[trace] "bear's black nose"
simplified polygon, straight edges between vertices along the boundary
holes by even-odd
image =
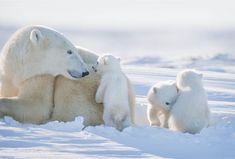
[[[84,77],[90,74],[89,73],[87,70],[86,72],[84,72],[82,73],[82,77]]]

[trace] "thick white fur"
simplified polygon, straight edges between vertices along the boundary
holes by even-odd
[[[76,80],[72,80],[60,75],[56,77],[52,75],[35,75],[28,79],[20,82],[17,93],[19,95],[12,97],[4,97],[0,98],[0,116],[8,115],[23,123],[32,123],[39,124],[47,122],[53,120],[64,121],[64,122],[73,120],[78,116],[84,116],[84,126],[104,124],[102,119],[103,111],[103,105],[95,102],[95,96],[100,80],[100,76],[96,73],[92,73],[87,76]],[[98,56],[84,48],[79,47],[78,51],[80,55],[84,60],[88,66],[92,66],[96,63]],[[130,81],[128,79],[128,90],[129,102],[131,106],[132,114],[133,118],[134,116],[135,98]],[[7,58],[6,63],[12,63],[11,60],[16,61],[15,59]],[[11,72],[5,72],[5,75],[9,77]],[[27,64],[27,61],[24,63]]]
[[[91,70],[91,72],[93,71],[92,66],[97,63],[98,55],[97,55],[92,51],[82,47],[78,46],[76,46],[77,49],[79,54],[82,58],[83,60],[86,64],[89,71],[90,72]]]
[[[174,103],[177,97],[178,93],[176,85],[177,84],[173,81],[162,81],[164,82],[160,82],[152,86],[149,91],[147,97],[149,103],[148,106],[147,111],[147,115],[149,122],[151,126],[158,126],[168,128],[168,120],[171,108],[171,107]]]
[[[171,112],[171,114],[169,120],[169,128],[176,131],[193,133],[199,133],[203,128],[208,126],[209,122],[210,114],[210,110],[208,106],[207,99],[207,95],[203,87],[202,78],[202,74],[197,73],[195,70],[184,70],[177,75],[177,87],[179,88],[180,92],[176,102],[173,106]]]
[[[95,68],[100,75],[101,73],[101,81],[97,91],[95,99],[97,103],[103,103],[104,105],[104,109],[103,118],[105,125],[114,127],[118,129],[119,130],[121,130],[126,127],[131,125],[131,119],[129,102],[128,97],[128,83],[127,79],[125,75],[122,71],[120,65],[120,60],[115,57],[111,55],[103,55],[98,58],[96,67]]]
[[[57,77],[55,85],[56,90],[54,96],[55,106],[52,117],[52,120],[57,120],[66,122],[67,121],[72,121],[78,116],[83,116],[84,120],[84,126],[92,126],[97,125],[104,124],[103,119],[103,103],[100,104],[95,101],[95,97],[97,89],[99,85],[101,77],[99,74],[91,72],[88,76],[81,78],[77,80],[71,80],[66,78],[62,76]],[[131,120],[134,121],[135,100],[135,96],[132,89],[132,85],[128,79],[128,98],[130,106],[131,114]],[[90,64],[92,63],[87,63]]]
[[[80,78],[82,75],[82,73],[87,71],[86,66],[78,53],[78,51],[72,43],[61,34],[52,29],[42,26],[28,26],[21,29],[14,33],[5,45],[2,51],[0,56],[1,78],[1,96],[10,97],[18,95],[18,90],[20,86],[20,83],[32,77],[44,74],[49,74],[54,76],[58,75],[62,75],[66,77],[71,79]],[[72,53],[71,55],[66,52],[70,50]]]
[[[66,78],[62,76],[57,77],[55,85],[56,90],[55,91],[54,98],[55,106],[52,117],[52,120],[67,121],[72,121],[78,116],[83,116],[84,120],[84,125],[86,126],[90,126],[99,125],[104,123],[102,118],[103,112],[103,104],[96,103],[95,98],[96,91],[98,87],[100,80],[100,76],[96,73],[90,73],[88,76],[81,78],[77,80],[71,80]]]
[[[43,75],[39,76],[35,76],[26,80],[23,83],[22,81],[19,88],[18,96],[12,97],[1,97],[0,100],[0,116],[5,116],[5,115],[13,117],[16,120],[24,123],[28,123],[39,124],[44,123],[50,120],[50,112],[52,111],[53,107],[53,89],[54,77],[51,75]]]

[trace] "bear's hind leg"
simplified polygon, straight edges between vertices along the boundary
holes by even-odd
[[[148,120],[150,124],[150,126],[160,126],[160,121],[157,114],[158,114],[158,111],[156,109],[152,108],[153,107],[149,105],[147,110],[147,114]]]
[[[0,114],[3,116],[10,116],[14,118],[16,120],[23,123],[27,123],[40,124],[46,121],[44,120],[46,119],[48,120],[50,112],[48,111],[41,111],[43,110],[39,108],[41,107],[36,103],[33,103],[29,100],[22,99],[17,97],[11,97],[7,98],[0,98]]]
[[[170,115],[169,112],[164,111],[166,112],[164,112],[164,116],[161,126],[164,128],[168,128],[168,124],[169,116]]]

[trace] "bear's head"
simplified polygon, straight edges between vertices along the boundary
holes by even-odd
[[[166,110],[170,110],[172,106],[175,102],[178,95],[178,90],[174,81],[164,81],[156,84],[151,87],[148,93],[148,95],[147,97],[150,104],[155,105],[162,108]]]
[[[97,63],[96,65],[92,67],[96,73],[102,74],[108,72],[119,71],[121,70],[120,65],[120,58],[117,58],[111,55],[107,54],[108,55],[103,55],[98,58]]]
[[[87,67],[80,56],[78,51],[74,45],[66,38],[61,34],[54,30],[43,26],[28,26],[19,30],[13,35],[5,46],[4,53],[3,57],[5,61],[5,67],[9,69],[7,70],[13,74],[15,82],[20,82],[36,75],[46,74],[57,75],[62,75],[70,79],[77,79],[81,77],[85,76],[89,74]]]
[[[193,87],[201,87],[202,85],[202,80],[203,74],[200,73],[195,70],[191,69],[187,69],[182,71],[177,74],[176,83],[177,81],[177,87],[181,89],[187,88],[188,87],[192,88]]]
[[[28,59],[30,61],[34,64],[38,64],[37,69],[42,73],[46,73],[56,75],[63,75],[68,78],[72,79],[76,79],[84,76],[89,74],[87,70],[86,66],[79,54],[77,50],[73,44],[61,34],[49,28],[43,27],[35,27],[31,29],[29,38],[30,40],[31,51],[29,56]]]

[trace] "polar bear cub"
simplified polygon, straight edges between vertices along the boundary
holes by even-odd
[[[95,99],[97,103],[103,103],[104,107],[103,118],[105,125],[114,127],[119,130],[121,130],[126,127],[131,125],[130,110],[128,99],[128,82],[126,77],[124,73],[122,72],[120,64],[120,59],[117,58],[111,55],[104,55],[99,57],[97,61],[97,65],[92,68],[98,73],[101,74],[101,81],[96,93]]]
[[[176,86],[176,82],[171,80],[167,81],[163,81],[156,84],[151,87],[148,93],[147,97],[149,104],[148,103],[147,114],[148,120],[151,126],[158,126],[168,128],[168,121],[169,115],[171,108],[174,103],[176,99],[178,94],[178,90]]]
[[[199,73],[194,70],[187,69],[177,74],[176,83],[177,81],[177,87],[179,88],[180,92],[176,102],[173,106],[171,112],[168,123],[170,129],[182,132],[188,132],[193,134],[195,133],[199,133],[203,128],[208,126],[209,122],[210,112],[207,101],[207,95],[204,89],[202,81],[202,74]]]

